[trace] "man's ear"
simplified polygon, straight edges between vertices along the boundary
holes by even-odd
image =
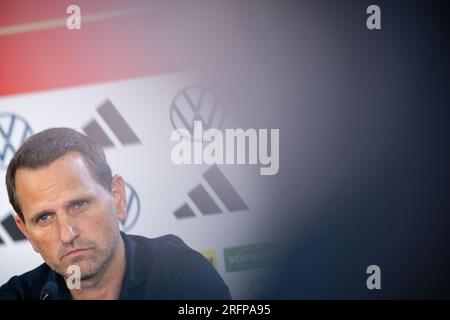
[[[17,215],[15,218],[15,221],[17,226],[24,236],[28,239],[28,234],[25,223],[21,217]]]
[[[31,244],[35,252],[36,251],[38,254],[39,252],[33,242],[29,237],[29,235],[24,221],[21,217],[17,215],[15,218],[15,221],[17,226],[22,233],[28,240]]]
[[[112,193],[114,201],[114,205],[115,205],[118,218],[121,222],[125,222],[127,215],[127,203],[125,186],[125,182],[123,178],[119,175],[115,175],[112,179]]]

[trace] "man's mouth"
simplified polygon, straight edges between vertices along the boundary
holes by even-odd
[[[84,253],[89,250],[91,249],[89,248],[77,248],[79,249],[75,249],[68,252],[62,256],[62,258],[66,257],[70,257],[78,255]]]

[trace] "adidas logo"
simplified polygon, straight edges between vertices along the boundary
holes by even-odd
[[[8,213],[7,217],[2,220],[1,224],[3,228],[9,236],[14,242],[25,240],[26,240],[25,236],[23,235],[16,225],[14,216],[10,213]],[[0,245],[1,245],[5,244],[3,239],[2,239],[0,235]]]
[[[214,165],[205,172],[202,175],[207,184],[217,196],[229,212],[248,210],[249,208],[226,177],[218,167]],[[207,190],[202,184],[199,184],[187,194],[202,215],[209,215],[223,213],[219,206]],[[186,203],[176,210],[175,210],[174,214],[177,219],[191,218],[196,216],[192,208]]]
[[[114,147],[115,145],[110,136],[106,133],[105,129],[108,128],[114,135],[122,145],[137,144],[141,143],[140,140],[110,100],[106,100],[103,104],[98,107],[97,111],[105,125],[102,127],[98,121],[94,119],[84,126],[83,129],[84,133],[90,137],[104,148],[107,147]]]

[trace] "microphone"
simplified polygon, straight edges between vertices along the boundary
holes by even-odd
[[[47,282],[43,287],[41,290],[40,295],[40,300],[51,300],[57,297],[58,288],[54,282]]]

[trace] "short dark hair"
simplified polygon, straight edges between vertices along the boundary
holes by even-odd
[[[23,168],[38,169],[49,165],[54,161],[70,151],[74,151],[79,152],[88,165],[95,179],[101,185],[109,192],[111,191],[112,177],[111,169],[108,164],[103,149],[93,139],[74,130],[69,128],[50,128],[31,136],[26,140],[15,154],[8,166],[6,176],[6,184],[8,193],[9,201],[16,212],[24,222],[24,217],[16,193],[15,176],[18,169]]]

